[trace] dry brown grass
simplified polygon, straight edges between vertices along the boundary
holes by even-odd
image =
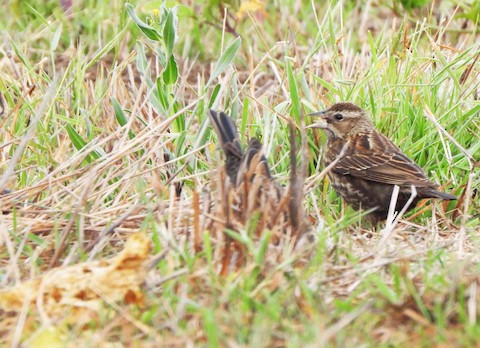
[[[179,102],[178,111],[163,115],[156,110],[152,89],[138,71],[130,38],[121,39],[118,57],[109,56],[86,69],[81,60],[91,61],[92,57],[74,49],[56,57],[55,74],[47,52],[35,51],[44,58],[37,61],[28,47],[21,46],[22,58],[12,51],[0,59],[4,112],[0,119],[0,165],[6,185],[12,192],[0,196],[1,295],[49,275],[87,264],[109,262],[126,247],[127,238],[140,232],[148,236],[152,248],[141,267],[147,267],[142,289],[143,300],[130,302],[106,297],[96,310],[77,316],[73,310],[86,304],[80,302],[45,319],[41,302],[27,303],[18,312],[12,307],[0,312],[1,344],[33,343],[45,335],[49,341],[78,346],[113,344],[155,346],[215,345],[226,346],[341,345],[420,344],[473,345],[478,328],[478,217],[478,147],[473,139],[480,134],[479,116],[462,118],[463,126],[448,119],[449,112],[459,118],[479,105],[475,98],[480,82],[478,35],[472,27],[461,29],[462,21],[450,19],[436,23],[402,19],[370,1],[370,10],[357,6],[348,14],[361,22],[345,20],[335,37],[312,13],[308,18],[324,37],[315,40],[302,20],[281,14],[298,35],[293,38],[258,21],[250,30],[239,25],[245,43],[234,66],[219,77],[218,95],[212,106],[208,105],[213,88],[203,88],[215,62],[184,56],[178,58],[179,79],[171,98]],[[243,192],[230,192],[224,183],[219,153],[213,137],[209,137],[206,113],[207,107],[236,109],[243,140],[262,133],[265,152],[278,182],[285,187],[284,195],[263,211],[288,211],[290,164],[288,134],[289,104],[292,100],[286,66],[287,59],[293,65],[301,95],[302,107],[309,111],[343,97],[367,105],[379,127],[430,168],[434,179],[453,186],[462,199],[456,208],[427,203],[419,208],[416,215],[394,221],[379,232],[361,226],[361,216],[340,205],[323,179],[322,165],[309,161],[304,202],[313,229],[299,244],[284,219],[267,221],[268,232],[248,214],[234,215],[232,201],[245,202]],[[416,137],[407,120],[398,120],[399,109],[406,119],[411,106],[425,112],[427,122],[414,118],[426,140]],[[316,158],[323,139],[320,135],[307,133],[309,141],[303,148],[310,158]],[[76,149],[64,127],[69,123],[88,142],[81,150]],[[128,116],[128,124],[119,126],[111,100],[118,100]],[[214,29],[204,31],[204,41],[220,42]],[[158,76],[160,67],[154,57],[148,57],[152,76]],[[225,240],[234,241],[236,255],[226,256]],[[338,6],[324,17],[340,24]],[[186,128],[178,133],[173,125],[182,118]],[[434,111],[431,93],[440,101]],[[239,106],[248,101],[246,117]],[[216,58],[217,49],[210,48],[210,58]],[[367,28],[377,42],[369,42]],[[460,101],[445,102],[450,95]],[[180,148],[177,139],[186,136]],[[241,259],[235,267],[225,267]]]

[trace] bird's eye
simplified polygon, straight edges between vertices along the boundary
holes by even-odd
[[[344,116],[342,114],[338,113],[334,115],[334,118],[339,121],[343,120],[344,118]]]

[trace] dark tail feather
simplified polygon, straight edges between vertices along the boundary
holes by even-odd
[[[241,148],[237,131],[232,119],[223,112],[218,113],[210,109],[210,119],[217,135],[221,143],[224,152],[226,156],[226,171],[232,182],[235,186],[238,171],[243,157],[243,152]]]
[[[434,191],[432,195],[432,197],[433,197],[445,200],[457,200],[458,198],[457,196],[443,192],[439,191]]]
[[[423,189],[419,189],[418,193],[417,191],[419,197],[422,198],[435,198],[445,200],[457,200],[458,198],[459,197],[440,191],[438,191],[434,188],[430,187],[430,188]]]
[[[238,134],[235,126],[233,122],[230,117],[223,112],[218,113],[213,110],[210,110],[210,117],[213,126],[222,144],[222,148],[226,143],[236,143],[238,149],[241,153],[241,149],[240,147]]]

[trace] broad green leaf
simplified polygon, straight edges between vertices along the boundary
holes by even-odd
[[[168,11],[168,13],[163,32],[164,41],[167,52],[167,58],[170,58],[173,54],[173,49],[175,41],[176,34],[176,30],[174,22],[174,14],[172,11]]]
[[[125,7],[128,13],[132,19],[145,35],[152,40],[157,41],[159,41],[161,38],[155,28],[146,23],[139,18],[136,14],[133,5],[127,3],[126,2]]]
[[[226,70],[233,60],[241,44],[241,40],[239,36],[223,53],[219,59],[206,85],[208,86],[221,74]]]
[[[67,124],[66,129],[70,139],[74,145],[77,149],[78,150],[80,150],[87,145],[87,143],[77,132],[72,126]],[[91,162],[92,160],[100,158],[102,156],[98,151],[94,150],[88,154],[87,159],[88,162]]]
[[[178,68],[175,59],[173,55],[171,55],[166,67],[164,71],[163,72],[163,79],[165,84],[167,85],[171,85],[175,83],[178,77]]]
[[[118,123],[122,126],[124,126],[126,123],[127,125],[127,119],[124,112],[122,108],[118,102],[115,98],[112,98],[112,102],[114,109],[116,118]]]
[[[86,146],[87,142],[82,138],[72,126],[67,124],[66,127],[66,129],[70,139],[74,145],[77,149],[77,150],[81,150],[82,148]]]

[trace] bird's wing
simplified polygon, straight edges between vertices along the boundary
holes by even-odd
[[[429,180],[421,168],[404,154],[388,138],[377,132],[362,135],[352,141],[348,150],[345,156],[341,158],[333,170],[340,174],[349,175],[371,181],[388,184],[395,184],[401,186],[407,186],[414,185],[420,187],[432,187],[437,186]]]

